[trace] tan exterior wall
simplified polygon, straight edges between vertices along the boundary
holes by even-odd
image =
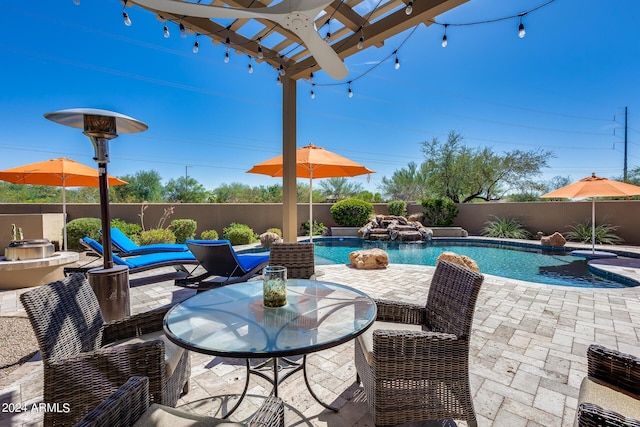
[[[10,213],[12,214],[0,214],[0,255],[4,255],[4,249],[8,246],[12,239],[11,232],[11,225],[15,224],[17,228],[22,228],[24,239],[39,239],[44,238],[48,239],[52,242],[57,242],[57,247],[62,246],[62,241],[63,217],[62,213],[58,214],[53,213],[37,214],[36,213],[28,214]]]
[[[591,201],[575,202],[484,203],[459,205],[459,216],[453,225],[463,227],[472,235],[478,235],[485,222],[496,216],[517,218],[532,233],[539,231],[549,235],[555,231],[564,232],[568,231],[568,226],[591,218]],[[150,204],[144,212],[145,228],[155,228],[166,209],[174,205],[174,213],[167,220],[192,218],[198,223],[197,235],[203,230],[214,229],[221,235],[222,229],[232,222],[246,223],[259,234],[271,227],[282,228],[282,204]],[[606,222],[618,226],[618,234],[624,239],[626,244],[640,245],[640,201],[597,201],[596,206],[596,223]],[[0,204],[0,214],[27,213],[62,213],[61,204]],[[111,204],[111,218],[119,218],[129,222],[140,223],[141,204]],[[100,217],[99,204],[67,204],[69,220],[84,217]],[[331,218],[329,211],[331,204],[314,204],[313,213],[315,219],[329,227],[336,225]],[[298,204],[297,216],[299,225],[309,219],[309,204]],[[376,213],[387,214],[386,204],[374,204]],[[10,223],[6,226],[0,222],[0,236],[10,233]],[[423,211],[420,205],[411,204],[408,209],[410,213]],[[25,237],[39,238],[44,236],[32,236],[25,233]]]

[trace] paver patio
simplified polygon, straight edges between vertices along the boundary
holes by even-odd
[[[634,354],[640,354],[640,288],[610,289],[574,288],[539,284],[487,276],[477,303],[471,342],[471,383],[479,426],[572,426],[579,386],[586,372],[586,348],[593,342]],[[362,388],[355,384],[355,368],[353,364],[353,344],[349,343],[308,356],[310,381],[315,392],[324,400],[341,409],[336,413],[325,410],[308,394],[301,374],[296,374],[281,385],[280,394],[286,405],[286,425],[295,426],[372,426],[372,420],[368,412]],[[319,279],[351,285],[375,297],[414,302],[426,300],[432,267],[393,264],[384,270],[355,270],[343,265],[318,265]],[[245,377],[244,362],[192,353],[191,391],[178,403],[195,411],[219,415],[221,406],[229,409],[241,391]],[[0,382],[0,401],[32,404],[42,400],[42,366],[37,356]],[[174,303],[193,295],[194,291],[173,286],[173,280],[132,287],[132,312],[141,312],[160,305]],[[264,380],[252,375],[247,398],[231,419],[242,420],[251,415],[270,391]],[[0,413],[0,426],[41,425],[41,416],[36,413],[5,413]],[[0,315],[25,315],[18,299],[19,291],[5,291],[0,294]],[[640,279],[640,269],[614,266],[611,271]]]

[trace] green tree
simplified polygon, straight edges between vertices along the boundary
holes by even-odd
[[[335,177],[333,178],[328,178],[320,180],[318,187],[320,188],[322,195],[333,200],[341,200],[355,196],[360,192],[364,191],[363,185],[358,182],[349,181],[347,177]]]
[[[422,167],[417,165],[415,162],[410,162],[406,168],[402,168],[394,172],[391,178],[382,177],[381,191],[385,194],[388,199],[412,201],[420,200],[427,196],[426,177]]]
[[[531,177],[541,174],[541,168],[548,166],[548,159],[554,157],[552,152],[538,149],[529,151],[513,150],[500,155],[495,153],[489,148],[472,148],[465,145],[461,134],[451,131],[446,142],[441,142],[438,138],[434,138],[429,142],[423,142],[422,150],[426,160],[423,165],[427,186],[432,196],[446,197],[457,203],[466,203],[477,199],[486,201],[499,200],[508,192],[531,185]]]
[[[199,183],[195,178],[189,177],[181,177],[176,179],[172,179],[164,186],[164,196],[167,202],[196,203],[206,203],[209,199],[209,193],[202,184]]]
[[[118,202],[127,203],[139,203],[143,202],[156,203],[163,201],[163,187],[160,174],[154,170],[149,171],[139,171],[132,175],[121,176],[120,178],[129,184],[112,187],[114,194],[114,200]]]

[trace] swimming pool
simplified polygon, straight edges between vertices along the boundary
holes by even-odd
[[[591,273],[585,259],[572,256],[570,252],[564,249],[544,250],[538,248],[476,241],[461,242],[447,239],[416,243],[376,242],[353,239],[320,239],[315,242],[316,264],[349,264],[348,254],[354,250],[377,247],[385,250],[389,255],[389,263],[435,266],[437,257],[443,252],[449,251],[468,256],[477,262],[481,272],[492,275],[538,283],[578,287],[609,288],[622,288],[639,285],[631,280],[619,282]]]

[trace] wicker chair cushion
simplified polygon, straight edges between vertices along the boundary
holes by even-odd
[[[363,350],[364,355],[367,362],[370,366],[373,366],[373,332],[376,330],[394,330],[417,331],[422,331],[424,330],[422,325],[389,322],[379,321],[375,321],[369,329],[356,338],[359,342]]]
[[[592,403],[607,409],[618,413],[624,417],[640,420],[640,396],[636,396],[610,385],[590,377],[585,377],[582,382],[579,395],[578,404],[585,403]],[[575,425],[577,426],[577,417]]]
[[[208,427],[212,426],[223,427],[240,427],[245,425],[241,423],[229,422],[225,420],[217,419],[186,412],[173,408],[162,405],[152,404],[149,408],[137,421],[133,427]]]
[[[157,340],[162,340],[164,343],[165,351],[166,377],[170,378],[175,370],[185,350],[185,349],[176,345],[168,339],[162,330],[160,330],[139,336],[113,342],[104,346],[105,348],[130,344],[142,343]]]

